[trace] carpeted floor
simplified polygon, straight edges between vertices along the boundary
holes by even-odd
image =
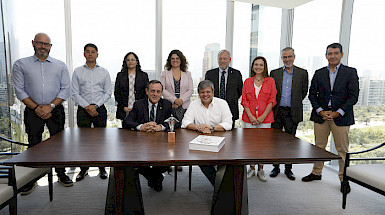
[[[342,202],[342,195],[339,190],[340,184],[337,175],[334,171],[324,168],[322,181],[304,183],[300,179],[311,171],[311,164],[302,164],[293,166],[293,172],[298,178],[294,181],[289,181],[283,173],[279,174],[276,179],[268,177],[268,182],[261,182],[255,177],[248,180],[249,210],[249,215],[333,215],[337,214],[346,215],[374,215],[385,214],[385,197],[355,184],[351,183],[352,192],[348,195],[347,204],[347,209],[343,210],[341,206]],[[45,178],[39,181],[39,186],[28,196],[18,196],[18,215],[59,215],[63,214],[92,215],[104,214],[104,210],[107,187],[107,180],[99,179],[97,167],[83,181],[75,183],[73,187],[66,188],[55,182],[54,187],[54,200],[50,203],[48,194],[47,179]],[[183,172],[178,172],[178,184],[177,191],[173,192],[173,173],[165,176],[163,191],[158,193],[147,187],[144,178],[141,178],[145,211],[147,215],[191,215],[210,214],[210,211],[213,189],[198,167],[193,167],[193,176],[192,191],[188,191],[188,169],[186,166]],[[266,175],[271,171],[272,165],[265,165]],[[9,214],[7,207],[0,211],[0,215]],[[77,173],[69,175],[75,179]]]

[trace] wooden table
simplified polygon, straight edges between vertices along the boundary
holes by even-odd
[[[211,214],[248,214],[247,193],[246,164],[297,163],[307,163],[340,159],[340,157],[318,148],[311,144],[276,129],[234,129],[229,132],[216,132],[212,135],[226,137],[224,147],[217,153],[213,152],[195,151],[188,149],[188,143],[197,136],[197,132],[182,129],[176,130],[176,140],[174,144],[167,142],[167,132],[146,133],[115,128],[68,128],[62,132],[16,156],[6,161],[6,164],[32,167],[107,166],[114,167],[110,175],[109,192],[107,203],[111,196],[115,198],[111,206],[106,205],[106,212],[108,207],[113,208],[115,214],[129,214],[135,212],[144,213],[144,211],[137,174],[130,175],[133,171],[125,171],[129,168],[137,166],[210,165],[224,165],[217,171]],[[131,204],[126,204],[129,198]]]

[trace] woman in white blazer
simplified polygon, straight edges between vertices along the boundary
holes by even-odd
[[[166,63],[164,67],[165,69],[161,75],[160,80],[164,88],[163,91],[163,98],[169,100],[173,105],[177,119],[181,121],[183,118],[184,114],[190,103],[190,98],[193,93],[193,83],[191,73],[187,71],[188,65],[186,58],[181,51],[177,50],[172,50],[169,55]]]

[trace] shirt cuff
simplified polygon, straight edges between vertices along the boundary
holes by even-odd
[[[317,114],[319,114],[322,110],[323,112],[323,108],[322,107],[318,107],[320,108],[316,109]]]
[[[340,113],[341,116],[344,116],[345,114],[345,113],[340,107],[336,112]]]
[[[139,132],[141,129],[142,124],[138,125],[136,128]]]
[[[162,128],[161,130],[164,131],[166,130],[166,127],[161,124],[160,124]]]

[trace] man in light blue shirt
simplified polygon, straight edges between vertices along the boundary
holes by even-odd
[[[17,98],[25,104],[24,121],[28,137],[29,147],[32,147],[42,141],[42,134],[44,130],[44,124],[48,127],[49,132],[51,136],[63,130],[65,123],[65,117],[64,108],[61,103],[68,98],[70,91],[70,81],[68,69],[64,62],[50,57],[49,53],[52,46],[51,40],[47,34],[43,33],[38,33],[32,42],[35,52],[33,56],[20,59],[15,62],[13,66],[13,82]],[[63,186],[72,186],[73,182],[65,173],[65,168],[56,168],[58,179]],[[37,184],[33,184],[26,188],[23,193],[28,195]]]
[[[107,111],[104,105],[110,98],[112,93],[112,87],[109,72],[104,68],[98,65],[96,61],[98,54],[98,49],[96,45],[89,43],[84,46],[84,56],[86,59],[86,64],[76,68],[72,77],[72,85],[71,83],[72,90],[71,94],[73,99],[78,106],[77,113],[77,123],[78,127],[90,127],[93,125],[95,127],[106,127],[107,121]],[[81,172],[76,176],[76,181],[82,181],[87,174],[88,167],[81,167]],[[100,178],[105,179],[108,177],[105,167],[99,167],[100,173]]]

